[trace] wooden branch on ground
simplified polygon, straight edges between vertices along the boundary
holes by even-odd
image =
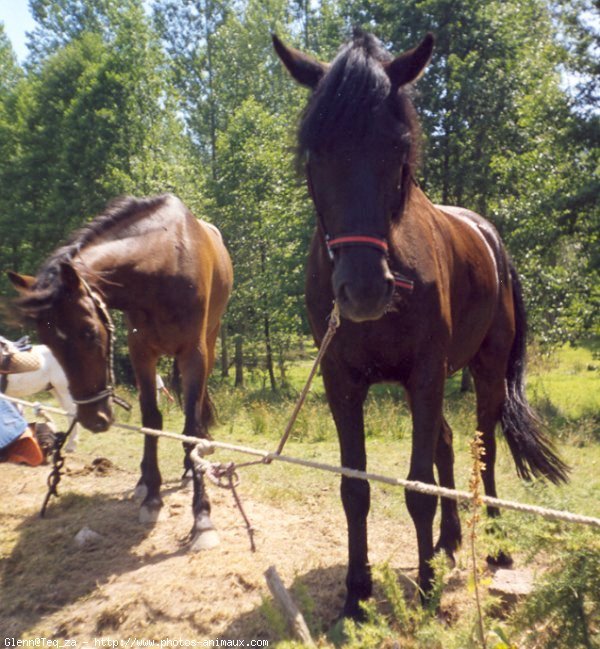
[[[270,591],[283,610],[285,616],[292,631],[297,638],[307,646],[315,646],[315,644],[302,614],[292,599],[280,578],[274,566],[270,566],[265,572],[265,577]]]

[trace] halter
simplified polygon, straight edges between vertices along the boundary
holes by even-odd
[[[353,233],[343,234],[333,237],[328,234],[325,225],[323,217],[316,203],[312,180],[308,163],[306,166],[306,175],[309,192],[315,205],[319,228],[323,237],[329,258],[332,263],[334,262],[334,251],[343,247],[358,246],[365,246],[373,248],[377,250],[387,258],[389,255],[389,244],[386,238],[365,233]],[[405,290],[411,293],[414,289],[414,281],[396,271],[392,271],[392,275],[394,279],[394,287]]]
[[[84,279],[80,277],[80,281],[94,304],[107,332],[108,341],[107,358],[107,373],[106,388],[91,396],[86,398],[78,399],[73,398],[73,402],[77,405],[89,405],[100,401],[106,398],[111,398],[117,404],[127,410],[132,409],[129,403],[114,394],[114,373],[113,342],[115,329],[107,307],[105,303],[97,292],[93,291],[89,285]]]

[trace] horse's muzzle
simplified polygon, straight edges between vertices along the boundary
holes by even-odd
[[[355,322],[371,321],[380,319],[385,313],[394,293],[394,278],[390,275],[386,275],[375,282],[345,282],[333,287],[335,295],[342,317]]]
[[[94,433],[98,433],[107,431],[112,423],[113,419],[112,410],[110,406],[95,407],[91,406],[78,406],[77,419],[84,427]]]

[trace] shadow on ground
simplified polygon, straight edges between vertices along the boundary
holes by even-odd
[[[170,554],[159,554],[149,558],[136,555],[133,550],[153,529],[137,522],[137,507],[126,497],[99,495],[88,496],[71,493],[53,501],[44,520],[37,513],[22,520],[15,532],[18,537],[11,553],[0,562],[0,627],[8,637],[17,638],[44,616],[87,596],[115,576],[131,571],[148,562],[157,563],[184,550],[177,548]],[[82,548],[75,545],[74,536],[86,525],[103,537],[97,542]]]

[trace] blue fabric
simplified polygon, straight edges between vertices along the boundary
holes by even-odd
[[[13,404],[7,401],[0,396],[0,449],[4,448],[20,437],[27,427],[27,423]]]

